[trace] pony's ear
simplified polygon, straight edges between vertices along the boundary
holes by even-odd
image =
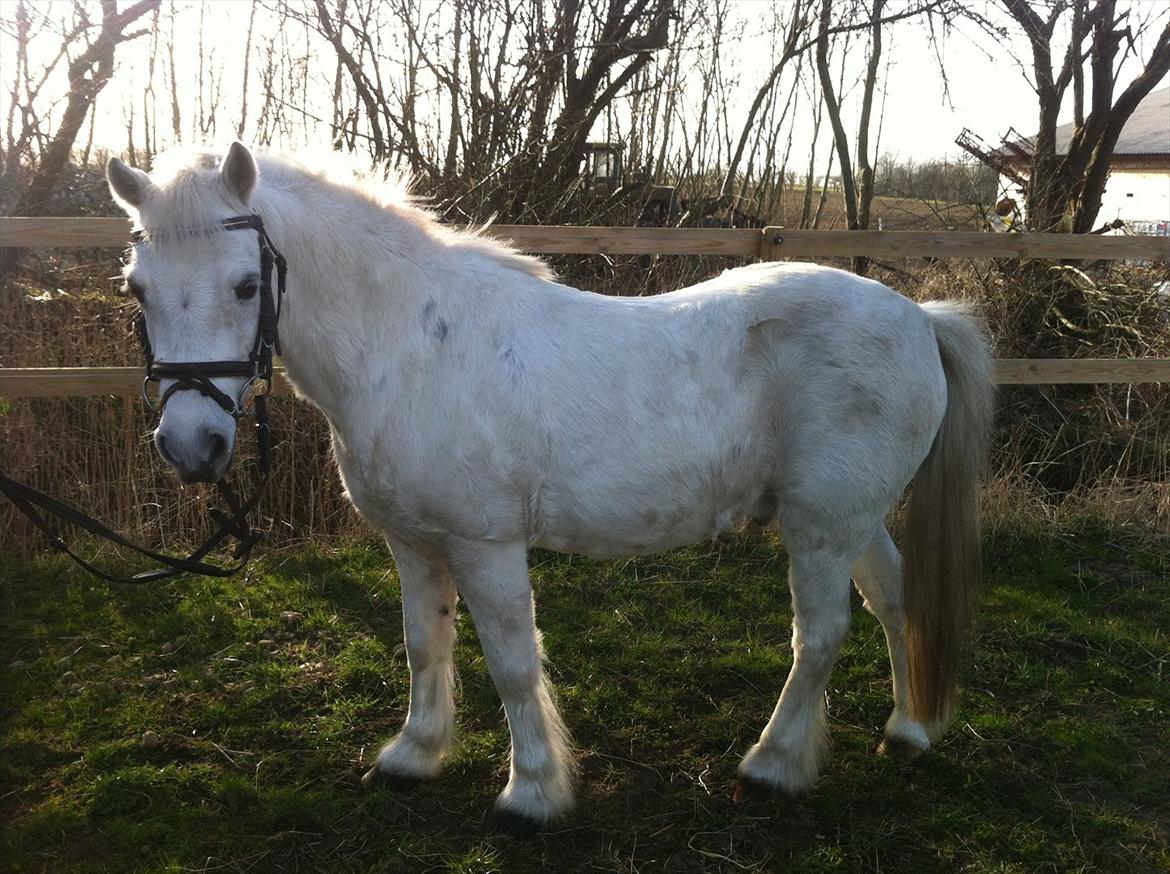
[[[242,202],[247,203],[258,177],[258,169],[254,158],[246,146],[236,140],[230,147],[220,166],[221,177],[229,192]]]
[[[107,164],[106,177],[113,198],[127,211],[137,211],[151,186],[148,174],[129,165],[117,157],[112,157]]]

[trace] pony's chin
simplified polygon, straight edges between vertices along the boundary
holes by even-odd
[[[191,466],[176,463],[164,457],[184,485],[205,484],[215,484],[224,478],[231,467],[234,456],[234,446],[226,456],[204,461],[199,464]]]
[[[213,484],[222,479],[226,472],[226,468],[222,469],[218,469],[210,468],[203,468],[192,471],[186,471],[178,470],[177,472],[182,483],[186,485],[197,484],[201,483],[208,484]]]

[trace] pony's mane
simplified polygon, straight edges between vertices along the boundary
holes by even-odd
[[[507,244],[484,235],[488,223],[469,230],[445,225],[410,192],[410,177],[384,164],[368,166],[349,156],[330,151],[292,156],[265,152],[254,153],[260,169],[261,185],[289,192],[316,186],[334,187],[411,223],[414,227],[442,245],[465,254],[476,254],[505,268],[542,280],[552,280],[555,274],[541,259],[520,253]],[[165,234],[183,237],[215,230],[213,219],[225,198],[233,199],[217,177],[222,154],[205,148],[181,147],[157,156],[150,177],[165,198]],[[246,204],[238,202],[240,213],[249,211]]]

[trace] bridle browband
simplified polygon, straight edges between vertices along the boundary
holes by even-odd
[[[273,354],[280,354],[278,324],[286,283],[287,261],[272,243],[258,214],[233,216],[218,223],[220,230],[257,230],[260,256],[259,312],[256,336],[246,360],[191,362],[156,362],[141,309],[134,318],[134,328],[147,362],[142,394],[148,405],[158,415],[177,391],[194,390],[212,399],[238,422],[250,388],[253,394],[257,440],[257,466],[261,479],[250,499],[241,502],[223,477],[215,485],[231,513],[209,507],[209,512],[218,527],[208,540],[186,557],[172,556],[136,545],[78,509],[15,480],[0,470],[0,491],[45,534],[51,545],[97,576],[110,581],[142,583],[187,573],[221,577],[233,576],[246,566],[252,549],[263,535],[250,526],[247,518],[260,499],[271,473],[271,441],[267,395],[273,372]],[[161,567],[125,578],[107,573],[72,551],[42,515],[42,511],[161,563]],[[209,563],[204,559],[229,536],[238,540],[228,567]],[[242,378],[247,381],[234,400],[211,381],[216,378]],[[150,382],[173,380],[154,403],[146,390]],[[141,229],[132,233],[134,244],[149,242],[149,235]],[[275,267],[277,280],[276,295],[273,291],[272,275]]]

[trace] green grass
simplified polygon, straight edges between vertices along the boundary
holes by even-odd
[[[580,813],[559,831],[524,842],[492,833],[486,814],[506,775],[506,728],[469,620],[461,619],[459,742],[439,780],[406,793],[359,790],[356,777],[404,717],[408,684],[395,577],[383,548],[365,543],[333,552],[305,549],[271,554],[240,579],[134,587],[97,583],[56,558],[0,564],[0,869],[19,871],[287,870],[460,871],[1112,871],[1170,870],[1170,583],[1170,547],[1088,526],[1054,535],[998,530],[987,537],[987,595],[956,724],[930,754],[908,768],[872,755],[891,702],[881,628],[860,608],[829,689],[833,755],[823,779],[808,797],[731,802],[736,762],[766,722],[787,671],[789,623],[784,554],[772,535],[744,534],[728,545],[699,547],[649,559],[607,564],[537,552],[532,565],[551,672],[581,759]]]

